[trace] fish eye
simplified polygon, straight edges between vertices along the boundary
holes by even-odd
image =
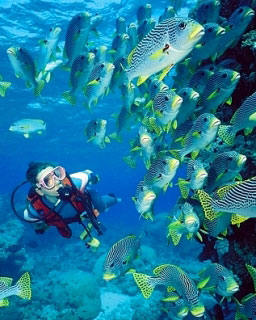
[[[105,64],[103,63],[99,66],[102,68],[104,68]]]
[[[223,275],[222,274],[221,278],[224,282],[226,279],[227,278]]]
[[[46,40],[42,41],[46,44],[49,42]]]
[[[165,101],[169,101],[169,97],[167,96],[164,97]]]
[[[222,78],[227,78],[228,75],[225,73],[223,75],[222,73]]]
[[[111,269],[113,266],[114,266],[114,262],[110,264]]]
[[[205,122],[209,121],[208,120],[207,117],[204,117],[203,120]]]
[[[162,174],[160,174],[156,177],[159,178],[163,177],[162,176]]]
[[[158,87],[157,84],[154,84],[153,88],[154,87],[156,89]]]
[[[187,24],[188,23],[182,22],[179,24],[179,28],[182,30],[184,30],[186,28]]]
[[[240,8],[238,12],[239,14],[243,12],[243,8]]]
[[[94,121],[94,125],[97,125],[97,121]]]
[[[54,30],[53,29],[52,26],[49,30],[50,32]]]
[[[209,7],[208,3],[207,5],[204,6],[205,9],[208,9]]]
[[[161,162],[165,165],[168,163],[166,162],[168,161],[164,160]]]
[[[211,27],[210,28],[209,27],[207,31],[209,32],[212,32],[213,30],[213,28]]]
[[[228,158],[229,161],[232,161],[232,157],[230,155]]]
[[[206,44],[204,40],[202,43],[201,41],[201,45],[204,46],[206,46],[204,45]]]
[[[199,74],[202,76],[206,75],[205,74],[205,72],[203,71]]]
[[[161,115],[163,112],[162,108],[160,111]]]
[[[23,52],[23,49],[20,47],[18,50],[21,52]]]
[[[80,19],[81,21],[81,16],[80,15],[77,17],[79,21]]]
[[[100,77],[99,77],[95,79],[97,80],[95,81],[100,81]]]
[[[127,261],[126,260],[122,262],[123,265],[127,264]]]
[[[212,66],[208,69],[211,71],[214,71],[214,66]]]
[[[83,56],[82,54],[81,59],[84,60],[85,58],[84,54]]]
[[[183,92],[183,96],[187,96],[187,93],[185,92]]]

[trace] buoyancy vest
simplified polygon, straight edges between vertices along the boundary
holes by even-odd
[[[60,216],[61,208],[58,213],[52,208],[48,207],[43,201],[41,196],[37,193],[33,187],[29,191],[27,198],[32,207],[42,216],[42,220],[49,226],[55,226],[58,230],[61,235],[66,238],[70,238],[72,236],[72,232],[68,224],[75,222],[81,222],[80,216],[86,209],[83,201],[79,200],[79,196],[81,196],[80,199],[86,195],[79,190],[75,188],[72,193],[68,200],[78,213],[72,218],[68,218],[66,219]],[[71,180],[67,177],[61,181],[63,186],[72,186]]]

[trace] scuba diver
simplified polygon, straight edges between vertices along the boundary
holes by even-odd
[[[111,206],[122,201],[113,194],[100,196],[96,191],[87,186],[98,182],[99,178],[92,171],[88,170],[68,175],[64,168],[47,162],[31,162],[26,173],[27,181],[22,183],[30,182],[32,186],[29,191],[27,196],[28,204],[24,212],[24,217],[20,218],[24,221],[34,223],[36,233],[40,234],[44,233],[46,229],[52,226],[56,227],[61,236],[69,239],[72,235],[70,224],[77,222],[82,225],[84,229],[80,237],[81,240],[85,240],[87,247],[97,248],[100,244],[99,240],[92,236],[93,229],[96,229],[98,235],[102,235],[102,227],[97,218],[99,214],[105,211]],[[16,215],[17,213],[14,207],[13,200],[16,190],[14,190],[12,197],[12,206]]]

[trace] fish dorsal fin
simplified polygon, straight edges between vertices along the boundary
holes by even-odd
[[[228,186],[224,186],[217,190],[217,193],[220,199],[222,199],[230,190],[234,188],[235,185],[226,185]]]
[[[161,265],[157,267],[153,270],[153,273],[157,276],[168,266],[170,265],[168,264],[163,264],[165,265]]]
[[[4,277],[0,277],[0,284],[2,282],[3,283],[7,286],[11,286],[13,278],[12,280],[12,278]]]
[[[246,264],[246,267],[250,275],[253,280],[254,285],[254,289],[256,292],[256,269],[250,265]]]
[[[131,65],[132,60],[135,52],[136,50],[136,46],[130,53],[128,56],[127,61],[129,66],[130,65]]]

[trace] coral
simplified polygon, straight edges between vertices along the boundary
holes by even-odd
[[[219,258],[225,254],[229,251],[229,241],[226,239],[218,239],[220,240],[216,240],[214,247],[215,250],[216,248],[217,253],[219,257]]]
[[[254,55],[256,54],[256,30],[251,30],[251,31],[243,35],[242,39],[243,39],[241,44],[241,48],[248,47],[251,49]]]
[[[91,320],[96,318],[100,311],[101,305],[100,292],[98,284],[93,275],[83,271],[77,270],[70,270],[70,271],[58,273],[53,271],[50,275],[53,282],[53,286],[51,286],[51,301],[57,301],[58,303],[56,306],[60,312],[59,319],[64,319],[63,315],[65,314],[65,319],[72,319],[75,314],[76,319]]]

